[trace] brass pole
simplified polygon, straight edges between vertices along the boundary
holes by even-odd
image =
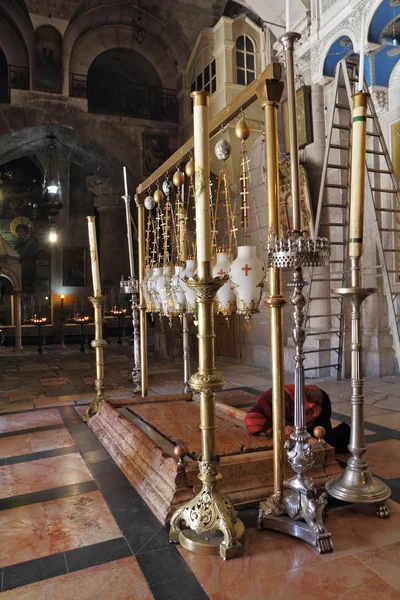
[[[349,249],[351,280],[351,287],[333,290],[335,294],[349,299],[351,306],[351,384],[352,388],[351,401],[351,434],[349,448],[351,454],[344,472],[327,483],[326,488],[330,495],[343,501],[358,503],[376,503],[376,512],[378,517],[385,518],[391,516],[385,501],[391,496],[391,490],[386,484],[371,474],[367,461],[363,456],[366,451],[364,423],[364,387],[362,361],[362,345],[361,306],[366,297],[379,290],[372,288],[362,288],[361,283],[360,262],[363,250],[364,200],[366,153],[367,103],[368,94],[361,91],[353,95],[353,103],[351,171],[350,219],[349,236]]]
[[[285,455],[284,451],[285,429],[284,368],[283,309],[287,301],[282,292],[282,273],[280,268],[270,267],[269,272],[269,295],[266,301],[271,310],[270,323],[272,386],[274,472],[274,494],[281,494],[284,475]],[[280,80],[281,74],[281,68],[279,64],[275,63],[267,67],[268,73],[266,82],[257,89],[257,95],[264,112],[265,133],[268,222],[268,234],[276,237],[280,235],[280,204],[279,181],[278,136],[277,114],[284,85]]]
[[[148,392],[148,368],[147,345],[147,325],[146,304],[142,287],[142,283],[145,277],[145,215],[143,199],[139,199],[136,194],[135,199],[138,211],[138,228],[139,270],[138,274],[139,282],[139,299],[140,321],[140,355],[141,377],[141,384],[142,396],[147,396]]]
[[[95,339],[91,341],[91,346],[95,348],[96,358],[96,378],[95,382],[96,392],[96,398],[88,407],[85,414],[85,421],[87,421],[99,411],[101,402],[106,400],[104,392],[105,391],[104,378],[104,347],[108,344],[103,338],[103,309],[105,298],[105,296],[99,295],[93,297],[89,297],[89,300],[92,304],[94,309]]]
[[[219,458],[216,453],[216,435],[215,393],[225,384],[223,376],[215,371],[214,337],[214,314],[213,305],[218,289],[227,281],[212,277],[211,260],[211,222],[209,188],[210,174],[209,145],[209,94],[204,92],[193,92],[194,106],[195,196],[197,253],[197,275],[187,283],[196,292],[198,307],[198,331],[199,369],[190,379],[191,388],[200,395],[200,424],[202,444],[202,456],[199,462],[199,477],[202,482],[202,489],[198,495],[175,512],[171,520],[170,541],[179,542],[187,549],[200,554],[220,554],[225,560],[243,554],[243,546],[240,540],[244,534],[244,524],[237,519],[236,512],[230,502],[221,495],[218,486],[221,475],[219,469]],[[186,528],[180,529],[184,523]]]

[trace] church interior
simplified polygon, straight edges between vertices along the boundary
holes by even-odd
[[[400,0],[384,0],[0,0],[0,595],[6,600],[248,600],[400,598]]]

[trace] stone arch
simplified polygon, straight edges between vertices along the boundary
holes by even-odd
[[[117,25],[105,25],[89,31],[80,38],[75,45],[70,58],[70,64],[69,69],[71,73],[87,76],[88,70],[95,59],[104,52],[116,48],[124,48],[128,50],[132,50],[150,61],[157,71],[162,82],[163,88],[175,88],[177,72],[175,67],[171,61],[167,57],[165,49],[160,42],[148,36],[140,46],[134,38],[133,31],[131,27]]]
[[[34,154],[43,150],[46,145],[46,137],[51,134],[55,135],[58,141],[57,152],[67,160],[79,164],[92,173],[120,182],[122,165],[125,165],[130,173],[130,179],[137,184],[141,181],[140,167],[132,149],[132,139],[125,135],[110,122],[103,121],[100,128],[98,122],[90,115],[72,107],[64,101],[55,102],[43,99],[39,102],[32,102],[25,105],[0,108],[0,165],[19,157]],[[47,114],[48,122],[43,126],[43,114]]]
[[[30,68],[30,62],[28,52],[26,47],[20,36],[19,32],[0,14],[0,45],[6,57],[8,65],[21,67]]]
[[[11,283],[13,287],[13,292],[18,292],[22,290],[21,266],[19,262],[14,262],[16,263],[8,266],[3,266],[0,260],[0,276],[7,278]]]
[[[354,43],[352,38],[353,32],[345,31],[340,34],[336,35],[330,44],[322,59],[322,67],[321,71],[323,76],[333,77],[336,66],[338,62],[350,54],[354,52]]]

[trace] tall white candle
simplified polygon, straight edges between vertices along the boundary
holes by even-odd
[[[124,184],[125,196],[128,196],[128,190],[127,177],[127,173],[126,168],[124,165],[123,170]]]
[[[286,31],[289,32],[290,32],[290,0],[286,0]]]
[[[100,276],[98,255],[95,224],[95,218],[91,216],[87,217],[88,221],[89,249],[90,247],[90,260],[92,272],[93,285],[94,295],[96,297],[101,295],[101,291]]]
[[[358,87],[358,91],[363,91],[364,79],[364,72],[365,50],[365,38],[364,34],[365,24],[365,19],[364,14],[362,14],[361,23],[360,49],[359,73]]]
[[[210,172],[209,149],[209,98],[207,94],[203,92],[193,92],[192,96],[194,104],[193,113],[194,128],[195,174],[195,200],[197,255],[198,273],[200,278],[205,276],[201,271],[203,267],[202,264],[211,262],[211,225],[210,202]]]
[[[130,208],[130,198],[127,194],[124,199],[125,200],[126,212],[127,231],[128,251],[129,255],[130,273],[131,278],[133,279],[135,275],[134,262],[134,257],[132,237],[131,213]]]

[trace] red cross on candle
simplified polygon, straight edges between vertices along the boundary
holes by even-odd
[[[248,272],[253,269],[246,264],[245,267],[244,267],[241,269],[245,271],[245,276],[248,276]]]
[[[227,273],[223,271],[221,267],[221,269],[218,273],[217,271],[217,275],[222,276],[226,274]]]

